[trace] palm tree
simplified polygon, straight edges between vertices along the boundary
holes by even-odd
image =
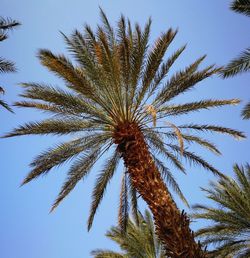
[[[15,27],[21,24],[20,23],[14,20],[9,19],[5,19],[1,17],[0,18],[0,41],[6,40],[8,37],[6,33],[6,32],[14,27]],[[13,62],[7,60],[1,57],[0,58],[0,73],[9,72],[15,72],[16,70]],[[13,112],[12,110],[6,102],[0,99],[0,105],[2,106],[11,112]],[[4,90],[0,85],[0,94],[4,94]]]
[[[67,178],[58,197],[53,205],[52,210],[66,197],[80,180],[84,178],[103,155],[109,153],[102,170],[98,176],[94,187],[92,204],[88,224],[89,230],[108,183],[117,169],[119,160],[123,160],[125,171],[122,187],[120,214],[120,221],[125,223],[128,212],[128,192],[130,193],[132,210],[137,210],[137,192],[146,201],[154,217],[157,234],[164,244],[166,253],[171,257],[203,257],[199,245],[195,243],[193,235],[189,228],[189,220],[184,212],[180,212],[163,180],[163,176],[184,199],[170,171],[160,159],[167,159],[184,173],[184,168],[179,158],[180,156],[218,175],[220,172],[202,158],[183,147],[184,142],[196,143],[218,154],[219,150],[210,142],[195,135],[204,131],[223,133],[238,138],[245,137],[240,131],[214,125],[185,124],[177,126],[169,121],[170,117],[210,108],[239,103],[238,99],[226,100],[204,100],[181,104],[172,104],[168,102],[178,95],[192,88],[199,82],[218,72],[220,68],[209,66],[201,70],[197,68],[205,57],[199,58],[183,70],[177,72],[164,83],[163,81],[171,67],[184,50],[185,46],[181,48],[163,62],[164,54],[177,32],[170,29],[161,35],[150,50],[148,44],[151,23],[150,19],[142,30],[137,23],[133,30],[130,21],[121,16],[116,31],[112,28],[105,14],[101,11],[103,24],[98,27],[96,33],[86,24],[83,34],[76,30],[70,37],[63,35],[69,50],[75,58],[76,65],[63,55],[56,55],[48,50],[40,50],[38,57],[43,65],[65,81],[67,89],[44,84],[32,83],[23,83],[24,92],[20,95],[29,100],[17,102],[16,106],[40,109],[55,116],[42,121],[28,123],[15,129],[5,137],[34,134],[77,135],[70,141],[61,143],[37,156],[31,164],[32,169],[23,182],[25,184],[41,175],[47,174],[52,168],[74,158],[75,160],[69,170]]]
[[[204,245],[211,244],[217,244],[217,248],[211,252],[211,257],[216,257],[220,258],[225,257],[232,257],[231,255],[237,255],[233,257],[246,258],[250,256],[250,166],[246,164],[245,168],[235,165],[234,167],[235,179],[228,177],[221,178],[218,183],[211,183],[210,189],[202,189],[207,193],[207,197],[212,200],[217,204],[217,208],[210,207],[202,205],[196,205],[194,208],[198,211],[194,215],[194,217],[212,221],[213,224],[197,231],[197,236],[202,239]]]
[[[229,77],[234,76],[243,72],[246,72],[250,70],[250,48],[247,48],[247,49],[234,59],[223,69],[221,75],[225,78]],[[250,16],[250,0],[234,0],[231,5],[231,9],[236,12],[244,14],[248,16]],[[244,108],[242,112],[242,117],[245,119],[250,119],[250,102],[248,102],[248,103]]]
[[[149,211],[145,211],[145,215],[143,217],[141,213],[138,214],[138,224],[135,220],[131,219],[128,220],[128,226],[126,234],[121,230],[120,226],[111,227],[111,228],[106,234],[107,237],[118,244],[124,253],[115,252],[108,250],[104,250],[98,249],[91,252],[92,255],[96,258],[146,258],[162,258],[166,257],[163,250],[160,242],[155,233],[155,231],[152,217]]]

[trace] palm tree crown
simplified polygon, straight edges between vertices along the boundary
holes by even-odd
[[[9,30],[19,25],[20,25],[20,23],[14,20],[9,19],[5,19],[1,17],[0,18],[0,41],[3,41],[7,39],[8,37],[9,36],[5,33]],[[0,73],[9,72],[15,72],[16,70],[13,62],[12,62],[1,57],[0,58]],[[0,105],[5,108],[11,112],[13,112],[12,110],[6,102],[2,100],[0,100]],[[0,94],[4,94],[4,90],[0,85]]]
[[[149,211],[145,211],[145,215],[143,216],[139,212],[138,217],[138,222],[131,219],[128,220],[128,226],[127,231],[124,235],[124,233],[119,226],[112,227],[105,235],[113,241],[114,241],[119,245],[123,252],[124,253],[120,253],[109,250],[105,250],[99,249],[92,251],[92,255],[96,258],[146,258],[162,258],[166,257],[164,254],[161,244],[155,233],[155,231],[152,217]]]
[[[234,257],[250,257],[250,166],[246,164],[245,168],[235,165],[234,168],[236,179],[232,179],[231,177],[224,177],[217,183],[211,183],[210,189],[202,189],[208,194],[208,198],[214,201],[218,206],[218,208],[214,208],[202,205],[196,205],[195,208],[198,212],[194,214],[195,218],[210,220],[215,223],[210,226],[204,228],[197,231],[197,236],[203,239],[203,245],[212,244],[217,244],[217,248],[211,252],[212,257],[216,257],[220,258],[225,257],[232,257],[228,255],[237,255]]]
[[[41,175],[47,174],[51,169],[69,160],[75,159],[69,170],[66,180],[52,208],[53,211],[58,205],[71,191],[79,181],[85,177],[105,153],[109,153],[101,171],[98,175],[93,192],[93,199],[88,224],[90,229],[97,209],[102,199],[109,181],[115,173],[120,160],[124,159],[125,171],[122,182],[120,212],[120,221],[125,229],[128,216],[128,206],[130,201],[134,213],[137,209],[137,191],[153,205],[157,203],[163,204],[171,197],[161,194],[167,190],[157,173],[161,173],[172,188],[186,202],[170,170],[161,159],[165,158],[181,171],[186,172],[178,156],[181,155],[188,160],[216,174],[221,174],[218,170],[197,155],[183,148],[183,144],[194,142],[219,155],[220,153],[215,145],[194,134],[208,131],[227,134],[237,138],[245,137],[242,133],[232,129],[214,125],[187,124],[177,126],[169,122],[170,118],[176,116],[214,107],[239,103],[238,99],[224,100],[203,100],[182,104],[173,104],[169,102],[178,95],[193,88],[195,84],[218,72],[220,68],[209,66],[201,70],[197,69],[206,56],[197,59],[192,64],[165,80],[171,67],[185,49],[185,45],[163,61],[163,56],[176,35],[177,31],[169,29],[159,37],[150,49],[148,44],[151,24],[150,18],[142,30],[137,23],[133,30],[130,21],[121,16],[116,30],[112,28],[104,12],[101,10],[102,25],[98,27],[96,33],[86,24],[83,34],[76,30],[70,37],[63,35],[65,41],[77,64],[73,64],[65,55],[56,55],[48,50],[40,50],[38,57],[43,65],[65,81],[66,89],[44,84],[32,83],[22,83],[24,90],[21,96],[29,100],[17,102],[16,106],[39,109],[52,114],[51,118],[41,121],[29,123],[19,127],[5,137],[33,134],[39,135],[52,134],[56,135],[77,134],[75,139],[57,145],[45,151],[34,159],[31,165],[32,169],[23,182],[25,184]],[[159,201],[152,201],[149,192],[159,188],[163,189],[153,196]],[[150,207],[157,213],[160,208]],[[158,200],[158,195],[165,196],[162,200]],[[160,182],[160,186],[156,186],[156,181]],[[172,203],[175,212],[177,207]],[[150,187],[144,183],[152,183]],[[144,190],[150,191],[144,194]],[[172,223],[181,224],[176,221]],[[141,180],[146,180],[143,184]],[[188,222],[183,223],[188,226]]]

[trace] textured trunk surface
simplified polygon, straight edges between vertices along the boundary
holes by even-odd
[[[180,212],[167,189],[155,164],[150,154],[142,133],[136,124],[124,124],[119,126],[113,136],[121,154],[124,160],[125,165],[130,175],[133,185],[148,205],[153,215],[157,234],[164,246],[167,257],[198,258],[202,258],[206,257],[199,244],[195,242],[193,233],[189,228],[189,220],[185,213]]]

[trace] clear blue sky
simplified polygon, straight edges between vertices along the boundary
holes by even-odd
[[[1,75],[1,85],[5,86],[6,91],[5,100],[10,103],[14,102],[21,90],[17,83],[29,81],[62,84],[62,82],[40,65],[36,57],[37,49],[47,48],[57,53],[66,52],[59,30],[67,34],[87,23],[94,27],[100,21],[98,5],[104,9],[112,24],[115,25],[121,13],[130,18],[133,22],[138,21],[142,26],[150,15],[153,21],[151,39],[155,39],[160,33],[170,27],[179,28],[179,32],[171,47],[170,52],[188,42],[188,47],[173,70],[183,68],[199,56],[207,54],[206,64],[215,63],[222,66],[250,45],[250,19],[229,10],[230,1],[211,0],[207,1],[193,0],[186,1],[180,0],[135,0],[117,1],[107,0],[99,1],[73,0],[69,1],[51,0],[36,1],[32,0],[15,1],[11,0],[1,0],[1,16],[19,20],[23,25],[9,34],[10,38],[0,44],[0,55],[16,62],[18,73]],[[89,211],[91,190],[97,171],[93,171],[85,182],[81,182],[52,215],[48,213],[51,205],[55,198],[66,175],[67,165],[51,171],[50,175],[19,188],[20,183],[29,170],[28,165],[39,152],[61,139],[54,137],[27,136],[19,138],[1,139],[0,144],[0,240],[0,258],[88,258],[90,251],[96,248],[117,248],[103,236],[106,230],[117,222],[118,199],[121,173],[117,173],[109,187],[104,200],[99,210],[92,230],[88,233],[86,229],[87,216]],[[182,122],[213,123],[238,129],[250,134],[250,122],[241,120],[240,112],[244,104],[250,99],[249,73],[226,80],[214,77],[201,83],[192,91],[178,98],[179,102],[199,100],[203,98],[241,98],[243,103],[235,107],[228,107],[201,112],[193,115],[180,117],[175,123]],[[214,140],[223,154],[220,158],[200,148],[192,149],[226,174],[232,174],[232,164],[236,162],[243,163],[249,161],[249,140],[236,141],[226,136],[215,136],[208,134],[209,140]],[[184,193],[191,204],[200,203],[208,203],[199,187],[205,187],[213,177],[201,168],[191,167],[187,164],[188,176],[180,175],[178,171],[173,171]],[[41,119],[44,115],[30,110],[15,109],[15,115],[3,110],[0,111],[0,135],[25,122]],[[196,228],[202,224],[194,223],[192,228]],[[177,198],[178,205],[184,208]]]

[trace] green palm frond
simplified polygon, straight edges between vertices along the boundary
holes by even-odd
[[[21,24],[20,23],[16,21],[9,18],[6,19],[2,17],[0,17],[0,42],[3,41],[8,38],[7,31],[12,29],[17,26]],[[15,72],[16,70],[14,63],[1,57],[0,58],[0,73]],[[0,101],[0,105],[9,111],[13,113],[14,113],[12,109],[10,107],[5,101],[1,100]],[[4,92],[3,91],[2,87],[0,87],[0,93]]]
[[[89,231],[91,227],[94,219],[95,214],[102,199],[104,195],[106,188],[108,184],[112,178],[117,167],[120,159],[120,155],[117,150],[116,150],[109,160],[107,160],[106,164],[105,164],[103,169],[96,179],[96,181],[92,195],[92,203],[88,220],[88,229]]]
[[[185,173],[185,169],[180,160],[170,151],[165,148],[163,139],[161,139],[161,136],[153,131],[148,132],[147,130],[145,134],[146,136],[148,141],[149,147],[151,147],[152,150],[156,150],[157,151],[170,161],[174,166],[184,173]]]
[[[0,17],[0,41],[2,41],[8,38],[7,31],[13,29],[15,27],[20,25],[21,24],[17,21],[13,20],[9,18],[6,19],[2,17]]]
[[[158,112],[163,114],[163,116],[173,116],[185,114],[190,113],[188,112],[198,111],[201,109],[207,109],[215,107],[219,107],[225,105],[235,105],[241,102],[237,99],[233,99],[231,100],[204,100],[197,102],[188,103],[181,105],[176,105],[164,106],[159,108]]]
[[[20,25],[20,22],[17,21],[10,18],[4,19],[6,18],[0,17],[0,30],[7,30],[12,29],[16,26]]]
[[[127,231],[127,227],[129,214],[129,210],[128,193],[128,177],[126,173],[127,172],[125,172],[122,178],[121,188],[120,195],[120,201],[118,218],[118,222],[121,232],[124,233]]]
[[[176,145],[171,144],[167,144],[167,146],[168,146],[175,151],[180,154],[188,161],[192,164],[193,163],[198,165],[218,176],[222,176],[222,173],[215,168],[210,164],[204,160],[204,159],[197,155],[193,153],[186,150],[182,151],[180,147]]]
[[[225,68],[221,71],[221,75],[225,78],[237,75],[238,74],[249,71],[250,69],[250,48],[248,48],[238,56],[228,63]],[[250,1],[248,0],[234,0],[231,5],[231,9],[236,12],[244,14],[248,16],[250,16]],[[244,108],[241,115],[242,115],[243,119],[249,119],[250,117],[250,107],[249,109],[250,104],[247,104]]]
[[[250,119],[250,102],[248,102],[247,105],[246,104],[242,112],[242,117],[245,119]]]
[[[52,212],[59,204],[74,188],[78,182],[82,179],[88,174],[95,163],[100,157],[107,149],[105,148],[101,152],[100,145],[99,143],[96,148],[94,148],[86,155],[84,155],[73,163],[68,173],[68,177],[63,186],[57,198],[52,206],[51,211]]]
[[[244,14],[248,16],[250,16],[250,1],[248,0],[234,0],[231,5],[231,9],[236,12]]]
[[[116,252],[110,251],[108,250],[98,249],[91,252],[91,254],[96,258],[129,258],[128,256],[121,254],[120,254]]]
[[[246,136],[242,132],[234,130],[230,128],[223,127],[215,125],[202,125],[192,124],[188,124],[186,125],[182,125],[178,126],[179,128],[195,130],[201,131],[214,132],[225,134],[227,134],[239,140],[242,139],[244,139]]]
[[[205,56],[202,57],[198,59],[184,70],[180,72],[178,72],[167,82],[157,96],[155,102],[152,103],[158,108],[161,105],[165,103],[176,96],[190,89],[196,85],[199,82],[209,77],[214,74],[219,72],[222,68],[212,68],[215,66],[209,66],[201,71],[197,71],[199,64],[204,60]]]
[[[1,57],[0,58],[0,73],[13,72],[17,71],[16,70],[16,69],[13,62],[6,60]]]
[[[13,111],[8,104],[4,101],[0,99],[0,106],[4,107],[4,108],[13,113],[15,113]]]
[[[109,136],[104,134],[99,134],[95,133],[94,135],[88,135],[85,137],[79,138],[65,143],[57,144],[54,148],[50,148],[42,153],[36,157],[30,165],[32,168],[31,172],[27,175],[22,184],[25,184],[43,174],[47,174],[51,169],[62,164],[70,159],[71,159],[78,155],[82,152],[85,152],[92,148],[98,144],[102,144],[106,142],[109,138]]]
[[[244,255],[249,254],[250,250],[249,246],[250,242],[249,231],[250,233],[250,200],[250,165],[244,166],[246,167],[235,165],[234,168],[235,179],[225,176],[215,183],[211,182],[209,189],[203,189],[206,193],[208,198],[217,204],[217,208],[201,205],[195,205],[194,208],[196,212],[193,215],[194,218],[212,221],[213,224],[197,231],[196,234],[202,241],[203,245],[211,244],[215,244],[215,249],[210,252],[217,257],[227,257],[227,255],[237,255],[234,257],[249,257]]]
[[[237,75],[237,74],[248,71],[250,70],[250,48],[247,48],[246,50],[237,57],[230,62],[221,72],[222,76],[225,78]]]
[[[49,119],[39,122],[28,123],[13,130],[13,132],[5,135],[5,137],[11,137],[19,135],[39,134],[43,135],[44,134],[48,134],[63,135],[71,133],[84,131],[101,130],[101,129],[100,125],[96,122],[86,121],[86,122],[82,120],[73,118],[75,119]]]
[[[132,183],[131,180],[130,176],[128,174],[128,179],[127,177],[128,183],[128,188],[130,200],[131,213],[132,217],[133,218],[136,225],[140,224],[139,223],[138,208],[138,200],[137,192]]]
[[[160,65],[162,61],[162,59],[169,45],[170,45],[174,38],[177,33],[177,31],[172,31],[172,29],[170,29],[160,37],[155,43],[154,48],[150,51],[148,55],[147,62],[145,65],[145,71],[143,72],[142,85],[138,92],[137,100],[136,101],[136,105],[139,106],[150,86],[152,82],[155,77]]]
[[[193,135],[181,133],[183,139],[188,143],[195,143],[215,153],[216,154],[220,155],[221,153],[216,146],[212,143],[200,137]],[[162,132],[160,133],[171,139],[176,139],[178,138],[176,134],[171,132],[165,133],[167,132]]]
[[[167,75],[169,70],[178,58],[186,48],[186,45],[176,51],[172,56],[168,58],[166,62],[163,63],[157,72],[154,77],[154,81],[152,82],[148,91],[148,97],[151,97],[157,87]]]
[[[24,101],[16,102],[14,106],[23,107],[34,108],[43,110],[51,112],[55,114],[70,115],[75,115],[84,118],[85,116],[94,117],[103,122],[103,124],[112,124],[112,122],[104,112],[90,101],[79,97],[79,95],[65,91],[59,88],[44,84],[30,83],[24,83],[20,85],[24,88],[24,92],[20,95],[25,98],[30,99],[41,101],[42,99],[45,103],[38,102]]]
[[[165,257],[162,248],[162,246],[157,237],[155,233],[154,225],[153,220],[151,214],[147,211],[145,211],[145,215],[143,217],[141,213],[138,213],[139,223],[136,223],[131,219],[128,220],[128,224],[127,233],[125,234],[122,232],[119,226],[113,227],[107,232],[106,236],[119,245],[122,251],[120,253],[107,250],[98,249],[91,252],[94,258],[103,257],[107,257],[116,258],[122,257],[131,258],[161,258]]]

